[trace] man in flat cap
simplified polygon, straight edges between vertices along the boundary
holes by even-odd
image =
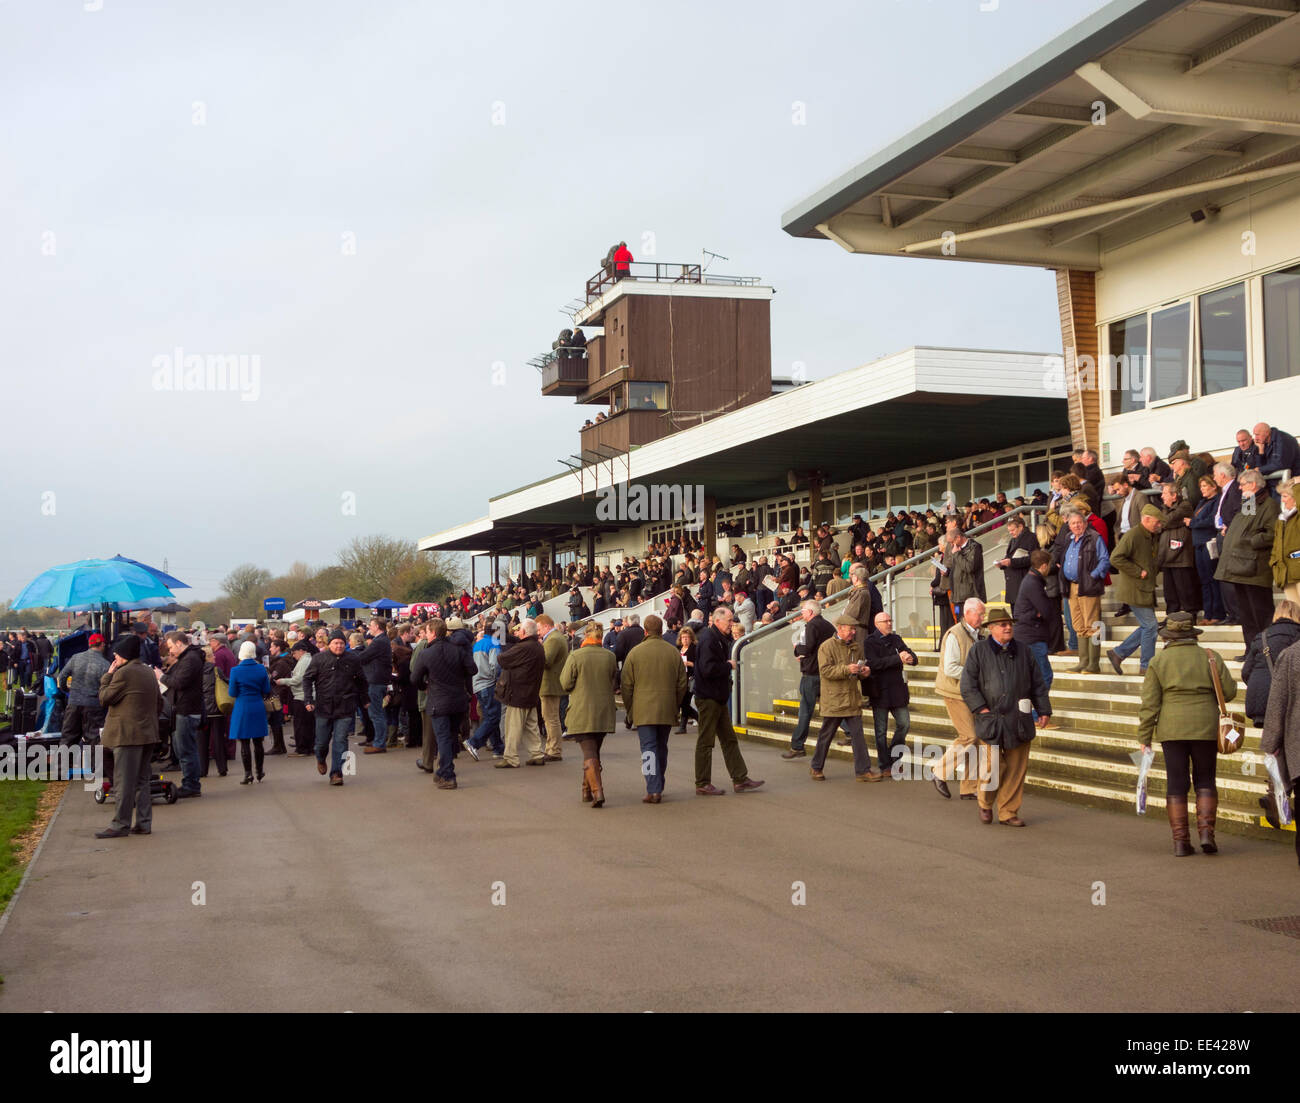
[[[1140,646],[1140,672],[1144,674],[1154,654],[1158,629],[1155,606],[1156,559],[1163,514],[1155,505],[1144,505],[1140,515],[1140,524],[1132,527],[1120,540],[1110,557],[1111,567],[1118,571],[1115,599],[1128,605],[1139,626],[1118,647],[1107,650],[1107,656],[1116,672],[1123,674],[1122,663]]]
[[[960,679],[962,698],[974,716],[976,735],[981,745],[981,775],[981,783],[977,793],[981,823],[991,824],[995,802],[999,824],[1022,828],[1026,823],[1019,817],[1030,747],[1036,727],[1046,727],[1051,710],[1046,684],[1029,648],[1015,642],[1013,615],[1002,606],[988,609],[984,623],[988,634],[971,647]]]
[[[870,675],[861,644],[855,639],[858,628],[858,620],[846,612],[835,621],[835,635],[825,640],[818,649],[819,688],[822,722],[810,770],[813,780],[825,780],[823,771],[831,740],[841,724],[849,735],[853,751],[855,776],[859,782],[879,782],[882,778],[881,772],[873,768],[863,732],[861,679]]]
[[[100,679],[99,702],[107,711],[102,733],[102,745],[114,752],[114,770],[116,781],[116,813],[108,829],[94,833],[96,838],[120,838],[130,834],[151,835],[152,809],[151,794],[152,752],[159,739],[158,712],[160,693],[155,675],[141,662],[142,644],[139,635],[132,634],[120,638],[113,648],[113,661]]]

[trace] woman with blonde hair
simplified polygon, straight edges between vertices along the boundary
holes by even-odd
[[[1280,485],[1281,512],[1276,522],[1270,560],[1275,585],[1289,601],[1300,604],[1300,516],[1297,512],[1295,493],[1296,480],[1288,479]]]
[[[693,691],[695,665],[698,653],[697,640],[694,630],[688,626],[683,626],[678,633],[678,647],[687,675],[687,687],[680,704],[680,724],[677,730],[678,734],[686,733],[688,722],[698,719],[698,714],[691,705],[691,695]]]

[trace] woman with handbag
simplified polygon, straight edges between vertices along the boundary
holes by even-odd
[[[1144,749],[1149,749],[1153,739],[1161,742],[1166,774],[1166,806],[1176,858],[1196,853],[1190,841],[1188,802],[1189,783],[1194,779],[1199,840],[1203,853],[1216,854],[1215,832],[1217,812],[1216,766],[1220,749],[1221,716],[1226,716],[1226,701],[1236,696],[1236,684],[1218,653],[1200,648],[1195,639],[1201,634],[1189,612],[1172,613],[1158,632],[1165,645],[1150,662],[1145,675],[1139,718],[1138,738]]]
[[[214,652],[213,643],[204,646],[205,664],[203,670],[203,686],[204,718],[200,731],[198,742],[201,778],[206,778],[209,773],[210,763],[215,759],[219,776],[226,777],[228,770],[227,743],[229,700],[220,671],[213,658]],[[222,690],[220,696],[217,691],[219,684]]]
[[[256,781],[261,782],[264,778],[264,740],[268,733],[268,703],[272,690],[268,672],[257,659],[256,646],[251,640],[240,645],[238,663],[231,671],[227,688],[234,704],[231,714],[231,738],[239,743],[246,776],[240,784],[251,784],[254,779],[254,759],[256,768]]]
[[[1300,799],[1300,648],[1292,647],[1276,659],[1261,740],[1263,754],[1275,756],[1283,784],[1289,785],[1293,810]],[[1296,855],[1300,863],[1300,830],[1296,834]],[[1275,800],[1279,794],[1273,793]]]

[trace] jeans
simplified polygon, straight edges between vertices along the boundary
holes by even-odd
[[[791,739],[791,750],[804,750],[813,714],[819,697],[820,687],[820,677],[816,675],[802,675],[799,684],[799,708],[797,725]]]
[[[1218,561],[1210,559],[1206,545],[1195,547],[1194,555],[1197,571],[1201,582],[1202,608],[1207,619],[1224,620],[1228,615],[1223,599],[1219,582],[1213,577]]]
[[[1131,606],[1131,612],[1140,625],[1115,650],[1121,660],[1130,656],[1141,644],[1140,667],[1144,672],[1155,653],[1158,628],[1157,616],[1153,607]]]
[[[457,738],[463,714],[431,715],[431,722],[438,753],[435,775],[438,779],[455,781],[454,760],[458,743]]]
[[[341,717],[327,717],[317,714],[316,721],[315,756],[318,762],[324,762],[327,748],[331,751],[330,776],[342,776],[343,761],[347,746],[348,737],[352,729],[353,718],[349,716]]]
[[[500,726],[502,704],[496,697],[493,685],[478,691],[477,698],[482,721],[467,743],[475,749],[480,749],[485,742],[489,744],[493,754],[498,755],[505,751]]]
[[[386,748],[388,736],[388,727],[383,702],[386,687],[382,684],[372,684],[368,686],[369,706],[369,715],[374,728],[374,734],[373,745],[377,748]]]
[[[885,774],[892,772],[895,761],[902,756],[896,754],[896,750],[905,746],[908,732],[910,728],[910,712],[905,706],[896,708],[876,707],[872,708],[876,743],[880,773]],[[887,740],[888,723],[891,713],[895,724],[895,733],[892,741]]]
[[[1045,641],[1029,643],[1029,649],[1042,674],[1046,688],[1050,690],[1053,680],[1053,674],[1049,657],[1049,644]],[[1038,714],[1036,708],[1032,712],[1034,720],[1038,720]]]
[[[1064,613],[1064,623],[1067,633],[1069,650],[1077,650],[1078,646],[1078,639],[1076,630],[1074,626],[1072,613],[1068,599],[1063,599]]]
[[[646,790],[648,794],[662,794],[664,790],[669,738],[672,725],[640,725],[637,729],[642,761],[642,772],[646,782]]]
[[[181,769],[181,790],[197,792],[201,789],[197,733],[202,720],[202,715],[176,714],[172,741],[173,750]]]

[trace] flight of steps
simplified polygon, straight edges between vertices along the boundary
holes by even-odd
[[[1116,676],[1103,651],[1100,675],[1073,674],[1077,655],[1052,656],[1054,680],[1050,693],[1054,727],[1037,732],[1031,750],[1026,787],[1060,798],[1134,814],[1138,766],[1134,756],[1142,682],[1136,653],[1124,663],[1125,676]],[[1217,780],[1219,795],[1218,824],[1223,829],[1292,843],[1292,834],[1267,827],[1257,801],[1265,793],[1266,775],[1260,750],[1260,730],[1245,721],[1246,746],[1235,755],[1219,757]],[[954,733],[943,702],[933,687],[938,658],[932,638],[907,641],[918,656],[918,667],[907,672],[911,699],[910,759],[917,765],[920,745],[948,745]],[[787,747],[798,715],[797,670],[788,695],[773,700],[769,712],[749,712],[743,719],[746,739]],[[1240,627],[1206,627],[1198,642],[1218,652],[1238,682],[1237,695],[1228,710],[1244,719],[1245,686],[1240,682],[1241,664],[1234,657],[1244,652]],[[1148,775],[1148,816],[1164,819],[1165,775],[1159,747]],[[1130,616],[1116,619],[1112,607],[1104,614],[1110,640],[1123,639],[1136,624]],[[870,709],[864,713],[864,731],[875,755]],[[821,719],[815,716],[808,744],[810,755]],[[850,749],[833,744],[831,754],[851,759]]]

